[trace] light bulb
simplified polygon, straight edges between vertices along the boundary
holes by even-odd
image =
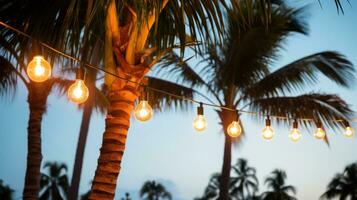
[[[294,142],[296,142],[300,140],[302,136],[298,128],[298,124],[296,120],[293,123],[293,128],[289,135],[289,138]]]
[[[204,131],[207,125],[206,121],[204,116],[203,103],[202,104],[201,102],[199,107],[197,107],[197,116],[194,120],[193,122],[193,126],[196,131],[200,132]]]
[[[241,135],[242,129],[238,121],[234,121],[228,126],[227,131],[228,135],[233,138],[237,137]]]
[[[272,139],[274,136],[274,131],[271,126],[267,126],[263,129],[263,133],[262,135],[264,139],[268,140],[272,140]]]
[[[315,138],[320,139],[324,139],[326,135],[326,134],[323,128],[322,127],[318,127],[314,134]]]
[[[69,87],[68,92],[68,98],[73,102],[78,104],[83,103],[87,100],[89,95],[89,91],[83,80],[79,79],[76,79],[75,83],[74,83]]]
[[[267,116],[266,123],[266,125],[262,132],[263,133],[262,135],[264,139],[268,140],[272,140],[272,139],[274,136],[274,131],[271,126],[271,122],[269,116]]]
[[[200,132],[204,131],[207,125],[204,115],[197,115],[197,117],[195,118],[193,122],[193,126],[196,131]]]
[[[51,65],[41,56],[35,56],[32,60],[28,65],[27,70],[27,74],[30,79],[35,82],[43,82],[47,80],[51,75]]]
[[[300,129],[294,128],[293,129],[289,135],[289,138],[294,142],[298,142],[301,138],[302,136],[299,130]]]
[[[347,137],[353,137],[354,135],[354,131],[352,127],[351,126],[347,126],[345,129],[344,135]]]
[[[135,109],[134,114],[136,119],[143,122],[147,121],[152,118],[153,114],[153,112],[152,108],[146,100],[141,100]]]

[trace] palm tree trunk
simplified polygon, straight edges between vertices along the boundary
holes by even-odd
[[[222,167],[220,185],[219,200],[228,200],[229,194],[230,173],[231,169],[231,153],[232,149],[231,144],[232,142],[230,137],[226,134],[225,133],[225,137],[224,154],[223,163]]]
[[[43,115],[46,109],[46,104],[48,93],[46,95],[46,91],[42,90],[43,88],[37,83],[30,83],[29,86],[29,90],[28,99],[30,114],[28,124],[28,150],[26,172],[25,181],[23,193],[23,199],[39,199],[40,183],[40,170],[42,158],[41,149],[41,124]]]
[[[89,98],[84,107],[82,118],[77,146],[73,170],[73,173],[70,188],[68,199],[71,200],[76,200],[78,196],[81,174],[83,162],[85,148],[88,134],[91,117],[93,109],[92,106],[92,102]]]
[[[134,102],[138,96],[136,88],[125,82],[120,80],[115,80],[109,93],[109,104],[108,113],[105,122],[105,131],[103,135],[102,147],[101,148],[98,163],[89,198],[94,200],[110,199],[114,198],[117,180],[120,170],[126,142],[127,133],[130,126],[130,121],[131,113],[134,108]]]

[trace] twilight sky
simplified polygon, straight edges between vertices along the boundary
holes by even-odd
[[[118,200],[126,190],[136,199],[138,190],[144,181],[152,179],[158,180],[164,184],[173,194],[174,199],[191,199],[202,194],[212,173],[220,171],[222,162],[223,150],[223,140],[218,123],[218,118],[213,110],[208,108],[205,110],[208,127],[204,134],[197,134],[192,128],[192,121],[195,115],[195,107],[192,111],[186,112],[168,111],[164,113],[156,113],[151,121],[144,123],[140,123],[132,119],[132,125],[129,132],[126,151],[119,180],[120,191],[116,197]],[[338,172],[342,171],[347,164],[357,161],[357,138],[348,139],[339,134],[329,133],[331,144],[330,148],[322,142],[315,140],[311,134],[303,130],[303,137],[301,141],[295,144],[288,139],[288,127],[275,127],[276,133],[274,140],[269,142],[262,140],[261,135],[262,124],[254,121],[248,116],[243,116],[244,123],[247,133],[244,142],[240,147],[233,150],[233,164],[239,158],[247,158],[250,165],[257,168],[257,174],[260,181],[260,192],[264,192],[263,180],[274,168],[281,168],[287,171],[288,178],[287,182],[297,187],[298,191],[297,195],[298,199],[315,200],[322,194],[329,180]],[[311,31],[309,36],[293,35],[287,42],[276,67],[281,66],[301,57],[324,50],[337,50],[346,56],[357,66],[357,4],[352,0],[352,7],[347,5],[345,9],[345,15],[338,15],[333,4],[325,2],[322,10],[315,1],[311,1],[309,21]],[[17,191],[15,197],[21,198],[25,172],[27,147],[27,136],[26,132],[28,116],[27,93],[21,84],[14,99],[0,99],[0,178]],[[67,164],[71,176],[81,116],[81,112],[64,97],[52,93],[48,102],[48,111],[44,118],[42,128],[43,161],[59,161]],[[96,112],[92,118],[85,154],[80,193],[87,191],[94,174],[102,138],[104,126],[104,117]],[[337,86],[322,78],[320,83],[305,92],[318,91],[338,94],[352,105],[353,110],[357,112],[357,87],[348,90]],[[294,1],[297,5],[301,5],[310,1]],[[353,123],[356,130],[357,124]]]

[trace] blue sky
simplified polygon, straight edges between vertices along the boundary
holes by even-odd
[[[220,171],[222,162],[223,148],[223,137],[219,134],[220,130],[216,113],[210,109],[206,109],[206,118],[208,122],[208,129],[202,134],[198,134],[191,128],[192,121],[195,116],[195,107],[192,111],[184,112],[168,111],[164,113],[156,113],[153,119],[146,123],[140,123],[132,119],[132,125],[128,136],[127,145],[119,181],[120,191],[115,199],[119,199],[124,191],[130,191],[132,196],[136,197],[137,191],[145,180],[156,179],[163,183],[173,194],[175,199],[191,199],[202,194],[212,173]],[[332,142],[330,148],[322,142],[314,139],[310,133],[303,131],[303,139],[298,143],[294,144],[288,140],[288,127],[276,127],[276,138],[269,142],[261,140],[261,131],[263,124],[255,122],[248,116],[243,116],[247,135],[242,145],[234,150],[233,159],[234,164],[238,158],[247,158],[252,166],[256,167],[261,184],[261,192],[265,189],[262,183],[264,178],[275,168],[281,168],[286,170],[288,175],[288,183],[296,186],[298,190],[297,199],[315,200],[322,194],[329,180],[347,164],[357,161],[357,138],[348,139],[339,134],[328,133]],[[333,4],[325,2],[322,9],[312,0],[309,19],[310,29],[310,36],[293,35],[287,42],[285,49],[276,65],[281,66],[301,57],[323,50],[336,50],[342,53],[357,66],[357,10],[355,2],[345,8],[345,15],[338,15]],[[28,117],[27,94],[23,86],[19,86],[15,99],[0,99],[0,178],[16,190],[16,197],[20,197],[22,192],[26,164],[27,138],[26,130]],[[43,137],[42,141],[44,161],[59,161],[67,164],[71,176],[81,116],[81,112],[65,98],[52,94],[48,102],[48,110],[43,121]],[[88,190],[95,170],[104,127],[104,117],[96,112],[91,123],[84,161],[81,186],[81,194]],[[322,78],[319,83],[305,92],[315,91],[337,93],[357,110],[357,88],[347,89],[341,88]],[[307,3],[311,1],[294,1]]]

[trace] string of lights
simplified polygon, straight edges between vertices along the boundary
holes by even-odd
[[[194,120],[193,125],[194,129],[200,132],[206,129],[207,124],[203,112],[203,106],[212,107],[237,112],[237,118],[228,126],[227,131],[228,135],[233,138],[240,136],[242,131],[239,121],[239,115],[242,113],[264,117],[266,117],[266,125],[263,131],[263,138],[270,141],[274,135],[274,131],[271,126],[270,118],[276,118],[286,120],[293,120],[293,128],[288,137],[293,141],[299,141],[301,138],[301,134],[298,128],[298,123],[297,119],[301,121],[311,121],[316,123],[317,129],[314,135],[317,139],[325,139],[326,134],[320,122],[310,118],[291,118],[286,116],[268,115],[262,113],[235,109],[211,103],[204,102],[183,96],[171,93],[160,89],[148,86],[142,83],[131,80],[108,71],[102,68],[83,61],[82,60],[59,50],[43,42],[37,41],[40,45],[66,58],[79,63],[86,67],[94,69],[115,77],[138,85],[145,88],[145,90],[149,90],[167,95],[171,97],[180,99],[194,103],[199,104],[197,111],[197,116]],[[28,65],[27,70],[28,77],[35,82],[45,82],[51,75],[51,65],[41,56],[35,56]],[[68,98],[73,102],[78,104],[83,103],[86,101],[89,95],[89,91],[84,82],[84,71],[81,67],[77,69],[75,82],[69,87],[67,94]],[[135,118],[140,121],[147,121],[152,117],[153,113],[152,108],[144,96],[138,104],[134,111]],[[345,131],[344,135],[351,138],[354,134],[354,131],[347,121],[340,119],[342,120],[329,120],[333,122],[343,122],[345,126]],[[28,34],[12,26],[0,21],[0,25],[32,40],[34,39]]]

